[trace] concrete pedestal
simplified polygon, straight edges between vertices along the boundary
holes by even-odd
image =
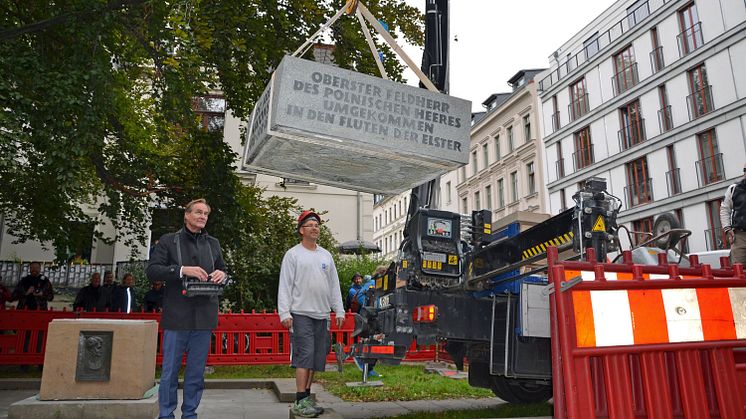
[[[49,326],[45,355],[44,369],[39,397],[40,400],[61,400],[142,399],[145,393],[154,386],[156,345],[158,324],[153,320],[66,319],[59,319],[51,322]],[[85,337],[98,334],[111,333],[111,348],[110,365],[107,365],[107,356],[102,356],[102,361],[79,361],[81,351],[101,351],[101,348],[85,349]],[[109,368],[108,379],[86,377],[85,381],[80,379],[82,366],[96,373]]]
[[[137,400],[67,400],[45,401],[39,400],[37,395],[12,404],[8,409],[8,419],[47,419],[51,418],[60,419],[154,419],[158,414],[158,396],[154,394],[149,398]]]

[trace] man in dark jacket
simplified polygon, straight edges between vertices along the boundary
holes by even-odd
[[[41,264],[38,262],[32,262],[29,267],[30,274],[20,280],[13,293],[13,299],[18,301],[17,309],[42,310],[47,310],[48,306],[48,302],[53,300],[54,296],[52,284],[47,277],[41,274]]]
[[[122,284],[114,289],[111,299],[111,310],[116,312],[117,311],[125,313],[131,313],[137,311],[137,303],[133,286],[134,286],[134,276],[130,273],[126,273],[122,279]]]
[[[147,312],[160,312],[162,308],[163,296],[164,292],[163,287],[163,282],[157,281],[152,284],[152,288],[145,294],[143,301],[144,310]]]
[[[93,311],[95,307],[97,311],[104,311],[106,304],[100,305],[102,301],[101,296],[101,280],[100,273],[94,272],[91,277],[90,284],[80,289],[73,304],[73,310]]]
[[[163,359],[159,397],[160,418],[174,418],[173,412],[177,405],[177,393],[178,375],[183,353],[187,352],[182,407],[182,418],[195,418],[204,386],[204,371],[211,341],[211,331],[217,327],[218,315],[218,296],[185,296],[181,280],[182,276],[215,283],[222,283],[226,280],[225,266],[218,240],[208,235],[204,228],[211,209],[203,198],[186,204],[184,219],[185,226],[177,232],[163,235],[151,253],[147,271],[148,279],[153,283],[160,281],[164,282],[163,312],[160,325],[163,330]]]

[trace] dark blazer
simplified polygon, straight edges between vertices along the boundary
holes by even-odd
[[[111,302],[111,311],[118,312],[116,311],[127,312],[127,287],[119,285],[115,288],[112,293]],[[137,312],[137,302],[134,288],[130,288],[130,312]]]
[[[179,274],[181,266],[200,266],[209,274],[215,270],[225,271],[225,266],[219,242],[216,238],[209,236],[205,230],[197,234],[189,232],[185,227],[177,232],[163,235],[151,253],[146,273],[149,280],[153,282],[160,280],[164,282],[163,310],[160,325],[162,329],[177,330],[212,330],[217,327],[218,315],[218,296],[201,296],[187,297],[182,294],[183,288]],[[183,263],[179,266],[175,238],[179,234],[179,242]]]

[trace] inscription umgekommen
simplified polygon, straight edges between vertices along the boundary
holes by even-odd
[[[462,118],[451,114],[449,103],[406,92],[386,88],[317,71],[309,74],[308,80],[293,79],[293,87],[294,92],[321,98],[321,108],[305,107],[288,103],[283,112],[294,118],[305,119],[335,125],[365,133],[384,136],[429,147],[439,148],[462,152],[462,141],[441,137],[434,134],[437,125],[460,128],[464,122]]]

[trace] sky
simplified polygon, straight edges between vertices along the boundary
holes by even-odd
[[[615,0],[450,0],[450,95],[472,101],[472,110],[477,111],[483,110],[481,103],[491,94],[511,91],[506,81],[522,69],[548,68],[550,54],[582,29],[611,5]],[[421,62],[422,50],[416,47],[402,45],[402,47],[419,66]],[[408,70],[404,74],[410,84],[417,85],[418,79],[414,73]],[[424,10],[426,0],[405,0],[409,4]]]

